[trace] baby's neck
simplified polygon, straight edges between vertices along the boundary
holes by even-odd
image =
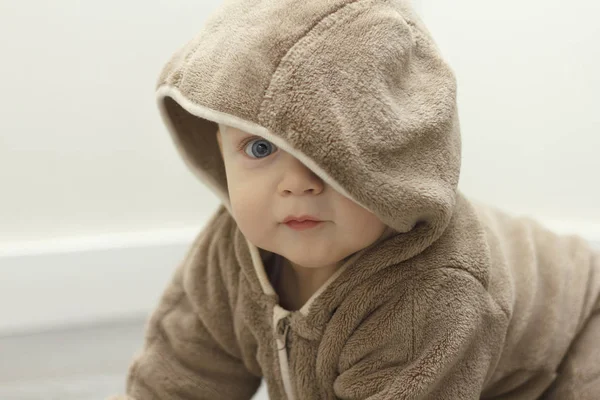
[[[299,310],[330,277],[338,270],[342,263],[340,262],[333,265],[316,268],[308,268],[297,265],[283,257],[281,263],[281,269],[277,285],[276,290],[280,298],[281,306],[289,310]]]

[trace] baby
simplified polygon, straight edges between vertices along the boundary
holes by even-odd
[[[279,266],[267,265],[271,273],[278,275],[278,279],[272,276],[281,306],[289,310],[299,310],[309,299],[339,268],[348,257],[372,244],[384,233],[386,226],[376,215],[363,208],[334,190],[290,153],[279,150],[268,141],[235,128],[229,128],[220,124],[217,139],[225,167],[232,215],[240,230],[248,240],[260,249],[276,255]],[[307,219],[307,222],[286,222],[288,218]]]
[[[264,379],[271,399],[518,399],[600,399],[600,253],[581,237],[556,235],[531,218],[514,216],[471,200],[458,189],[461,148],[454,73],[440,55],[430,34],[406,0],[267,1],[233,0],[225,2],[208,20],[199,34],[174,54],[161,72],[157,94],[161,115],[187,165],[222,202],[206,224],[175,273],[148,323],[144,348],[131,364],[124,399],[251,399]]]

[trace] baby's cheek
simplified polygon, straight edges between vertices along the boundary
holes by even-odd
[[[256,192],[236,190],[230,194],[233,216],[243,233],[250,238],[259,235],[261,230],[265,229],[266,226],[275,222],[272,215],[267,212],[272,208],[262,203]]]

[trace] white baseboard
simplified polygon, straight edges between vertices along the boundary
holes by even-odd
[[[148,314],[154,307],[178,263],[183,257],[200,229],[107,235],[85,238],[64,239],[40,242],[15,243],[0,249],[0,335],[43,330],[72,325],[95,323],[104,320],[120,319]]]
[[[578,221],[574,221],[553,219],[542,219],[538,219],[548,228],[553,231],[560,234],[578,234],[596,245],[600,246],[600,223]]]
[[[145,316],[153,309],[178,263],[183,257],[201,228],[173,231],[163,231],[113,235],[39,242],[14,244],[0,249],[0,335],[19,332],[36,331],[71,325],[94,323],[106,320]],[[583,236],[600,245],[600,227],[580,226],[563,222],[549,221],[547,225],[561,233],[580,232]]]

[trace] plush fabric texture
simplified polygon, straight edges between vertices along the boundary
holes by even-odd
[[[428,30],[406,0],[232,0],[224,2],[208,19],[197,36],[175,52],[160,74],[157,93],[161,114],[187,166],[223,201],[180,264],[148,323],[145,346],[132,363],[127,382],[127,399],[250,399],[264,378],[271,399],[538,399],[600,399],[600,255],[582,237],[557,235],[529,217],[515,216],[474,201],[457,189],[460,172],[461,146],[454,73],[441,56]],[[389,227],[377,242],[357,253],[298,311],[283,310],[266,273],[273,255],[252,245],[240,231],[231,215],[225,171],[215,136],[219,123],[262,136],[299,159],[336,190],[376,214]]]

